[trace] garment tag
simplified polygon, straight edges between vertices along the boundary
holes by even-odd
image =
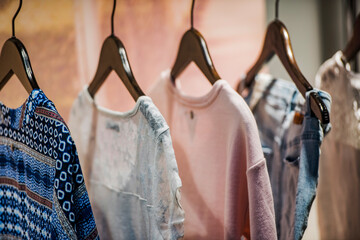
[[[120,132],[119,125],[115,123],[107,122],[106,124],[106,128],[111,130],[115,130],[113,131],[119,132],[119,130]]]
[[[301,125],[303,121],[304,117],[304,116],[303,114],[299,112],[295,112],[294,118],[293,119],[293,123],[299,125]]]

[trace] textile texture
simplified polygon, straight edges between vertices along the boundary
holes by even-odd
[[[276,239],[274,211],[269,179],[257,129],[256,123],[250,110],[240,95],[235,92],[225,80],[217,80],[209,93],[200,97],[187,96],[182,92],[178,81],[176,86],[171,82],[170,71],[168,70],[163,72],[159,80],[150,91],[150,95],[168,123],[172,134],[175,153],[179,166],[180,176],[183,181],[182,196],[182,205],[186,213],[185,228],[185,239],[239,239],[243,236],[255,239]]]
[[[63,120],[56,110],[54,105],[41,90],[35,89],[31,93],[25,103],[17,109],[10,109],[0,102],[0,227],[0,239],[99,239],[77,154],[76,148],[69,131]]]
[[[184,235],[183,223],[184,219],[184,212],[180,204],[180,192],[181,182],[173,149],[169,128],[161,114],[149,97],[143,96],[138,99],[134,108],[130,111],[124,113],[111,111],[98,106],[85,88],[79,95],[74,103],[71,111],[69,125],[79,150],[79,154],[84,171],[85,180],[89,189],[89,194],[100,236],[105,239],[178,239]]]
[[[316,79],[316,86],[332,94],[332,110],[331,120],[333,128],[328,137],[324,140],[320,164],[320,172],[318,202],[318,214],[319,218],[320,232],[322,239],[360,239],[360,230],[359,226],[360,218],[360,74],[351,71],[350,66],[343,60],[343,54],[339,51],[319,68]]]
[[[330,125],[321,125],[318,119],[311,114],[310,110],[308,96],[305,100],[294,84],[280,79],[274,79],[271,75],[260,74],[256,76],[255,82],[250,90],[246,100],[254,114],[258,127],[262,146],[266,160],[271,183],[272,191],[274,202],[278,239],[300,239],[306,229],[309,212],[316,193],[320,147],[323,137],[330,129]],[[330,111],[330,97],[327,93],[316,90],[312,90],[318,93]]]

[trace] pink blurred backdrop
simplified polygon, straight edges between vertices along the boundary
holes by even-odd
[[[16,21],[16,35],[26,46],[39,85],[54,103],[63,117],[67,121],[71,105],[77,94],[93,77],[97,67],[100,50],[103,41],[110,33],[110,18],[113,0],[59,0],[55,1],[39,0],[25,1]],[[190,26],[190,13],[191,1],[177,0],[134,0],[122,1],[118,0],[115,16],[115,33],[124,43],[135,76],[142,89],[146,93],[163,70],[171,67],[176,57],[181,36]],[[198,0],[195,5],[194,18],[194,25],[205,37],[216,68],[222,78],[234,86],[239,77],[255,60],[261,47],[265,26],[265,0],[225,0]],[[111,74],[96,96],[99,104],[114,110],[124,111],[133,108],[134,102],[121,82],[115,74]],[[210,84],[195,66],[191,65],[179,78],[184,92],[195,96],[204,94],[211,88]],[[11,36],[11,19],[18,5],[18,0],[0,0],[0,42],[2,43]],[[28,95],[14,76],[0,93],[0,100],[10,107],[18,107]]]

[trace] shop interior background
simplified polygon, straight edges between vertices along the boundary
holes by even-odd
[[[67,122],[71,106],[79,91],[92,80],[97,66],[102,42],[110,33],[110,20],[113,0],[32,0],[25,1],[15,23],[16,35],[25,45],[39,86],[55,104],[59,112]],[[146,94],[162,71],[172,67],[176,57],[181,37],[190,26],[190,14],[191,0],[118,0],[115,16],[115,34],[124,43],[135,78]],[[256,59],[261,49],[267,23],[273,20],[275,15],[275,0],[199,0],[195,2],[194,19],[194,27],[200,31],[206,39],[214,64],[220,76],[234,86]],[[360,1],[310,0],[281,0],[279,6],[279,18],[286,26],[289,32],[296,60],[305,77],[313,85],[316,72],[321,64],[338,50],[344,48],[352,30],[352,17],[359,12]],[[134,102],[121,81],[113,72],[96,95],[98,104],[114,110],[125,111],[133,108]],[[209,91],[211,85],[193,64],[179,78],[183,91],[191,95],[199,96]],[[27,93],[15,76],[11,78],[0,93],[0,100],[6,105],[13,108],[20,106],[27,97]],[[18,0],[0,0],[0,40],[2,45],[11,35],[11,20],[19,4]],[[310,215],[309,226],[303,239],[320,239],[317,224],[316,200]],[[277,77],[290,79],[276,56],[263,70]]]

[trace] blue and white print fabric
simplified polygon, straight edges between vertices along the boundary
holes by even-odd
[[[93,215],[78,158],[74,142],[66,125],[53,104],[40,89],[35,89],[31,93],[25,103],[17,109],[10,109],[0,102],[0,238],[13,239],[99,239]]]

